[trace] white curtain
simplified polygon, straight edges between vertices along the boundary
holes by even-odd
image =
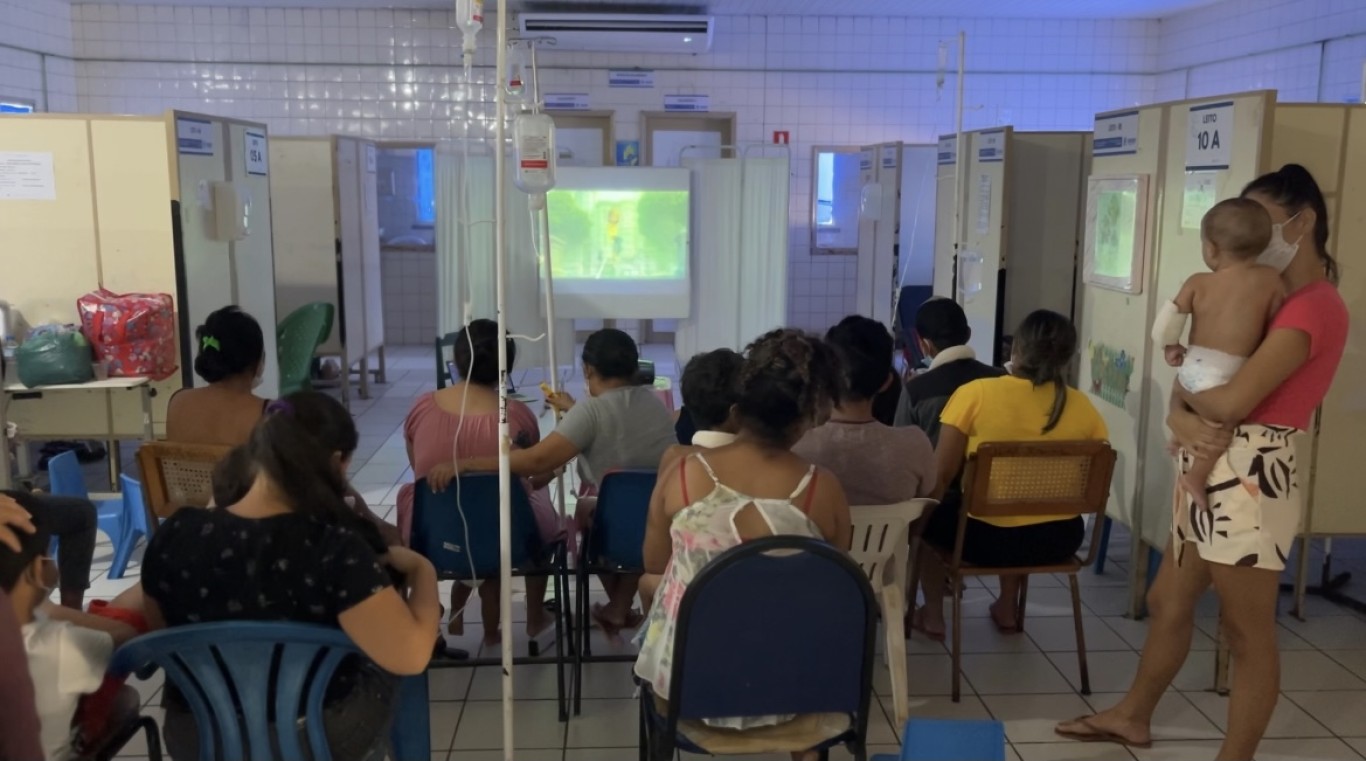
[[[462,230],[458,220],[462,219],[460,195],[465,159],[459,144],[446,144],[437,150],[436,162],[437,185],[438,329],[443,334],[460,330],[465,320],[464,308],[467,303],[470,318],[495,318],[494,195],[494,158],[482,143],[477,151],[471,146],[468,171],[468,231]],[[506,318],[508,333],[534,337],[547,333],[539,266],[533,240],[533,225],[528,196],[516,188],[511,179],[512,169],[509,161],[505,204],[508,256],[505,273],[507,279]],[[524,373],[539,380],[537,371],[548,363],[546,340],[534,341],[518,338],[514,380]],[[557,321],[557,363],[562,367],[573,365],[573,329],[569,321]],[[464,236],[468,236],[469,246],[466,252]]]
[[[720,159],[685,159],[684,165],[692,171],[692,298],[690,318],[680,321],[675,336],[675,350],[680,366],[695,354],[719,348],[739,350],[761,334],[785,324],[787,308],[788,216],[790,161],[786,156]]]

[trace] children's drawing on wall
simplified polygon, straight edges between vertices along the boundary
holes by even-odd
[[[1091,392],[1102,399],[1121,408],[1125,407],[1125,401],[1134,367],[1134,358],[1122,350],[1100,343],[1092,343],[1088,346],[1091,356]]]

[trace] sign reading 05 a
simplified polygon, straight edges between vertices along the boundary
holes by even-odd
[[[1187,171],[1206,171],[1227,169],[1230,165],[1234,128],[1235,103],[1230,101],[1194,106],[1189,109],[1185,167]]]

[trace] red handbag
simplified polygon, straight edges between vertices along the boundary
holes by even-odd
[[[168,294],[116,294],[104,288],[84,295],[77,301],[83,332],[94,348],[97,359],[107,362],[109,377],[148,377],[154,380],[163,380],[177,371],[177,351],[175,339],[174,300]]]

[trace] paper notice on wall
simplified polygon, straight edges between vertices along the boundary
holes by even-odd
[[[976,232],[980,235],[988,234],[991,227],[991,206],[992,184],[990,174],[980,174],[978,185],[978,202],[976,226]]]
[[[1187,172],[1183,196],[1181,226],[1187,230],[1199,230],[1204,216],[1216,201],[1216,172]]]
[[[54,155],[49,152],[0,152],[0,200],[56,201],[54,163]]]

